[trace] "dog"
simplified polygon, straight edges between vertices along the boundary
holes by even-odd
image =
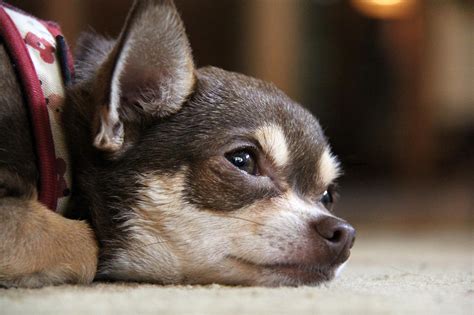
[[[67,189],[70,198],[64,210],[56,211],[40,198],[44,189],[38,155],[23,90],[18,81],[15,65],[3,41],[0,47],[0,120],[0,284],[5,287],[37,287],[67,283],[89,283],[95,279],[171,284],[210,284],[278,286],[315,285],[332,279],[348,259],[355,237],[354,227],[331,212],[335,196],[335,181],[340,173],[340,167],[316,118],[270,83],[213,67],[195,68],[190,46],[182,22],[171,0],[138,0],[133,4],[118,40],[112,40],[93,34],[85,34],[79,39],[75,56],[75,80],[66,89],[63,106],[57,113],[67,141],[68,168],[72,170],[72,186]]]

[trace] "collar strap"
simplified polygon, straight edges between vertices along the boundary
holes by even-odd
[[[67,198],[70,194],[70,180],[68,157],[61,125],[61,115],[65,92],[64,82],[70,83],[73,72],[72,59],[62,36],[59,28],[55,23],[42,21],[8,5],[0,2],[0,34],[7,49],[12,62],[17,72],[18,77],[29,112],[36,150],[37,162],[40,177],[38,184],[38,199],[50,209],[62,212]]]

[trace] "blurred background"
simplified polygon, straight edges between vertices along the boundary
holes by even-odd
[[[258,77],[272,82],[310,110],[318,117],[343,165],[344,175],[340,180],[341,198],[335,211],[358,227],[372,226],[384,229],[393,227],[404,230],[421,231],[425,228],[472,228],[474,202],[474,2],[466,0],[200,0],[175,0],[184,20],[198,66],[212,65]],[[8,2],[40,17],[59,22],[72,47],[80,31],[93,29],[100,33],[114,36],[118,34],[131,2],[127,0],[14,0]]]

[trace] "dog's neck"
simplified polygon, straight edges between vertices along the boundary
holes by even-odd
[[[32,131],[35,139],[37,160],[40,175],[38,191],[38,199],[51,209],[61,213],[65,210],[70,192],[71,179],[69,158],[67,152],[61,119],[62,107],[64,103],[65,89],[64,79],[70,79],[69,75],[72,71],[72,63],[59,28],[56,24],[39,20],[27,14],[6,5],[1,4],[0,12],[1,35],[5,40],[5,44],[15,65],[29,111]]]

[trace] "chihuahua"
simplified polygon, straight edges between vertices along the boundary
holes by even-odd
[[[78,42],[75,57],[75,80],[65,91],[64,105],[57,114],[65,136],[72,175],[70,198],[64,210],[56,211],[40,198],[45,188],[42,173],[34,122],[25,102],[27,91],[19,82],[15,61],[3,38],[0,44],[0,212],[0,286],[32,287],[66,283],[88,283],[95,279],[147,282],[165,284],[210,284],[279,286],[315,285],[333,278],[348,259],[355,237],[355,229],[332,213],[335,181],[339,174],[339,163],[333,154],[318,122],[311,114],[271,84],[239,74],[212,67],[196,69],[182,22],[172,0],[139,0],[134,3],[118,40],[111,40],[92,34],[83,35]]]

